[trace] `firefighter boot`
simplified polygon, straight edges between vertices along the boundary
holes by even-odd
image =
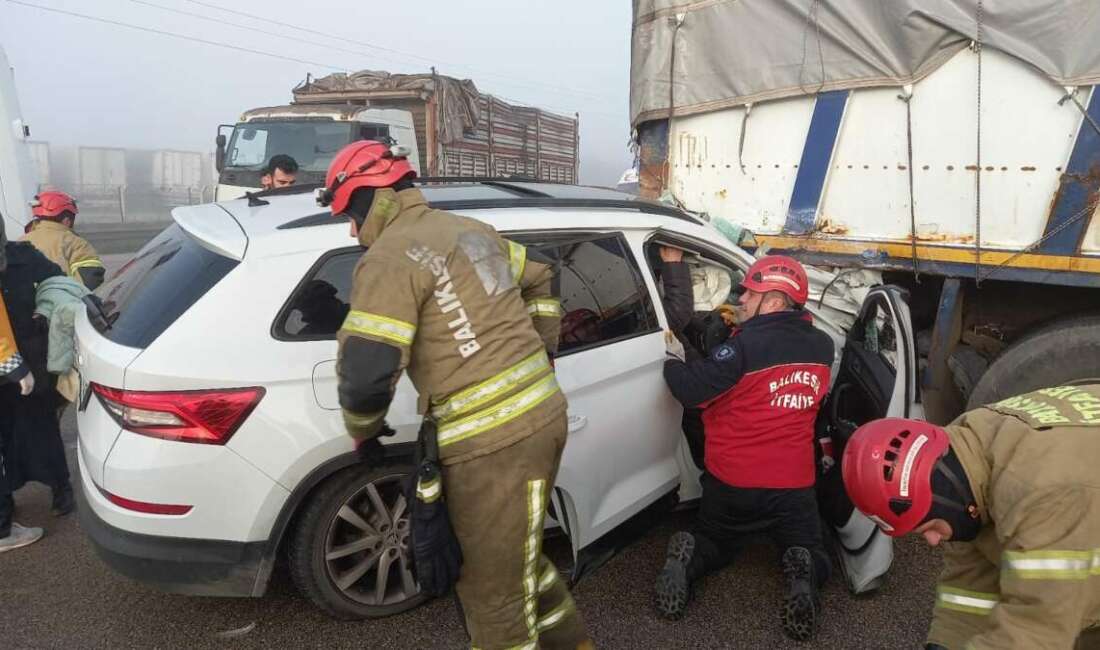
[[[809,641],[816,636],[820,614],[820,600],[815,586],[813,558],[810,551],[802,547],[792,547],[787,549],[782,557],[782,567],[787,587],[787,592],[781,611],[782,627],[786,635],[797,641]]]
[[[689,568],[695,549],[696,540],[691,533],[681,531],[674,534],[669,541],[665,564],[657,578],[655,588],[655,603],[659,614],[666,619],[675,620],[682,618],[691,594],[691,584]]]

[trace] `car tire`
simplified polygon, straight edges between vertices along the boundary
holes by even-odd
[[[304,505],[289,541],[288,560],[292,579],[298,590],[329,615],[345,621],[390,616],[413,608],[428,600],[416,584],[412,569],[408,514],[403,487],[415,468],[410,464],[400,463],[373,468],[360,465],[342,470],[320,486]],[[378,575],[380,567],[385,571],[383,580]]]
[[[998,356],[976,384],[968,402],[969,409],[1042,388],[1069,384],[1100,383],[1100,314],[1056,322],[1019,339]]]

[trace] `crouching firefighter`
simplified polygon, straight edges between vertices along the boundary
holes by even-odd
[[[354,272],[350,311],[339,334],[339,396],[347,429],[363,458],[377,461],[383,449],[377,440],[398,379],[406,368],[437,431],[435,436],[441,468],[441,485],[421,474],[417,502],[433,505],[437,488],[451,520],[432,516],[413,522],[418,578],[427,593],[445,593],[454,577],[474,648],[593,648],[565,583],[541,550],[544,515],[567,437],[566,400],[558,388],[549,355],[556,349],[561,309],[552,292],[553,267],[479,221],[429,208],[423,195],[411,184],[415,173],[400,148],[363,140],[342,149],[333,160],[318,199],[336,215],[350,218],[352,234],[366,250]],[[448,540],[450,524],[460,547],[462,563]]]
[[[682,343],[668,333],[669,358],[663,372],[671,393],[687,408],[701,408],[705,433],[705,471],[701,479],[702,496],[694,530],[675,533],[669,540],[666,562],[655,583],[655,603],[660,614],[671,619],[681,618],[690,599],[692,582],[732,561],[750,536],[766,533],[777,545],[788,590],[779,612],[784,633],[801,642],[816,636],[820,604],[818,591],[829,574],[830,562],[824,546],[815,493],[814,420],[828,389],[834,346],[828,335],[814,328],[809,314],[801,309],[808,297],[808,277],[799,262],[781,255],[760,258],[747,271],[735,311],[740,327],[724,342],[711,350],[708,357],[685,363]]]
[[[1047,388],[972,410],[942,428],[920,420],[882,419],[862,425],[848,441],[842,460],[843,481],[854,504],[891,536],[919,533],[933,547],[945,542],[941,574],[926,649],[937,650],[1024,648],[1100,649],[1100,485],[1096,463],[1100,456],[1100,384]]]

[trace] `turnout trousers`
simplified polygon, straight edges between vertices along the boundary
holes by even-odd
[[[593,647],[566,584],[541,550],[545,513],[567,436],[567,422],[565,411],[531,435],[512,445],[466,461],[443,466],[443,479],[449,514],[465,560],[456,586],[473,647],[482,650],[513,648],[573,649]]]

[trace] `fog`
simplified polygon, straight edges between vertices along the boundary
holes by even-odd
[[[0,41],[16,71],[16,82],[24,115],[32,130],[32,139],[62,145],[212,151],[217,125],[235,122],[241,112],[254,107],[289,103],[292,88],[307,76],[370,69],[409,73],[427,72],[433,64],[439,73],[474,80],[480,92],[561,113],[580,113],[582,183],[612,185],[630,164],[628,109],[630,3],[625,0],[432,1],[318,0],[309,3],[280,0],[0,0]],[[27,6],[35,5],[208,41],[202,43]],[[217,5],[313,31],[294,29],[220,10]],[[243,51],[254,50],[283,58]]]

